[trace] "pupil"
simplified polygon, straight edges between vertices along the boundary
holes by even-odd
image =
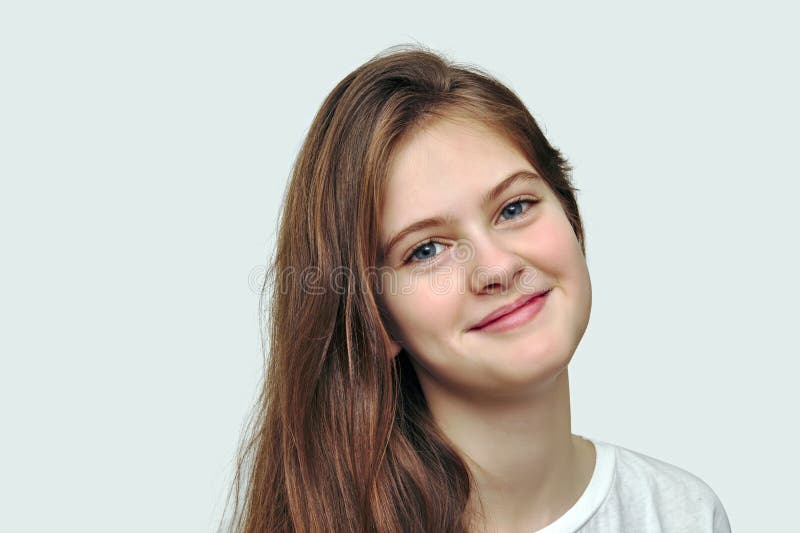
[[[518,203],[516,203],[506,207],[506,214],[511,216],[515,215],[518,207]]]
[[[418,256],[421,256],[421,258],[427,258],[433,251],[433,245],[429,243],[422,246],[418,251]]]

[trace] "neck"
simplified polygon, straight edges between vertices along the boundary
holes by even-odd
[[[542,528],[566,512],[579,498],[589,481],[594,467],[594,449],[591,443],[572,435],[568,373],[566,369],[527,397],[501,402],[483,402],[479,399],[447,394],[427,380],[421,380],[433,418],[468,465],[475,481],[468,506],[468,513],[479,531],[530,532]]]

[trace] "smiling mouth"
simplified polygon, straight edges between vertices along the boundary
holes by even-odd
[[[491,320],[472,327],[467,331],[488,332],[500,332],[509,330],[528,322],[536,316],[545,304],[548,296],[552,289],[550,289],[528,299],[510,311]]]

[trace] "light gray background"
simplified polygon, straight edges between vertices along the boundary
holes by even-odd
[[[344,75],[389,45],[415,40],[491,71],[520,94],[550,138],[572,161],[587,233],[594,302],[590,326],[572,362],[573,431],[654,456],[697,474],[719,494],[735,531],[786,531],[796,520],[798,369],[797,329],[798,125],[797,12],[788,2],[629,2],[450,3],[441,7],[411,1],[268,6],[266,2],[5,2],[0,9],[0,227],[2,232],[0,408],[3,412],[0,463],[0,531],[211,532],[221,511],[242,423],[254,399],[262,365],[258,332],[256,286],[272,247],[280,200],[291,163],[322,99]]]

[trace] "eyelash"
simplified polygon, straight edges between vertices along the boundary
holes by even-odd
[[[539,199],[524,197],[518,197],[504,205],[500,212],[501,216],[507,207],[516,204],[527,203],[532,204],[518,215],[508,220],[517,220],[526,217],[532,207],[541,201]],[[413,248],[407,256],[403,260],[403,264],[412,263],[425,264],[436,260],[440,254],[438,254],[427,259],[412,261],[412,259],[417,251],[424,246],[431,244],[444,244],[433,239],[430,239]]]

